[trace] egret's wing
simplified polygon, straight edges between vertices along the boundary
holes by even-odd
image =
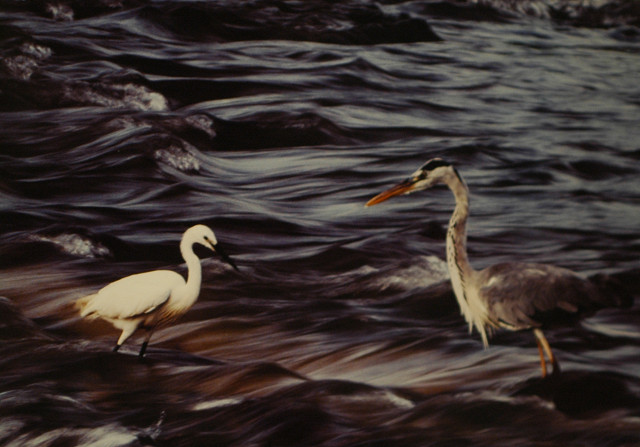
[[[170,298],[172,291],[177,287],[184,286],[184,278],[175,272],[162,270],[132,275],[113,282],[101,289],[89,305],[90,312],[94,312],[105,318],[120,319],[131,318],[151,312],[163,304]]]
[[[584,309],[590,307],[597,299],[597,290],[590,282],[580,277],[570,270],[549,265],[517,263],[502,263],[481,271],[481,280],[480,294],[487,304],[490,317],[501,325],[519,328],[538,326],[545,320],[556,314],[575,314]]]

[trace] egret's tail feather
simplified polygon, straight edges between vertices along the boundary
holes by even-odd
[[[80,317],[86,317],[91,315],[94,311],[91,305],[92,300],[96,297],[96,294],[92,294],[79,299],[75,301],[75,307],[80,313]]]

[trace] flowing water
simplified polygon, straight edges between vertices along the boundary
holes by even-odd
[[[578,322],[545,331],[563,369],[559,377],[541,380],[538,352],[531,332],[497,333],[486,350],[476,332],[470,334],[449,286],[444,254],[444,233],[454,202],[449,190],[435,189],[364,209],[366,200],[410,174],[430,158],[443,157],[455,164],[471,190],[469,256],[476,269],[506,260],[555,263],[587,275],[602,273],[619,278],[630,295],[639,296],[640,212],[640,11],[635,1],[370,1],[20,0],[2,0],[0,8],[0,293],[0,372],[0,444],[7,446],[514,446],[640,446],[640,300],[627,309],[605,309]],[[71,303],[121,276],[162,267],[186,273],[177,245],[183,231],[197,223],[209,224],[241,272],[202,251],[204,281],[199,301],[176,325],[155,332],[145,362],[137,361],[141,336],[133,336],[117,354],[110,351],[120,333],[106,323],[81,321]]]

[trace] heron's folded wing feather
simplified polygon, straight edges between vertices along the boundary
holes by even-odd
[[[546,316],[556,312],[573,314],[592,303],[594,298],[595,289],[590,283],[573,272],[563,268],[541,264],[511,263],[503,263],[491,267],[481,272],[483,285],[480,292],[485,297],[491,316],[509,325],[519,328],[538,326]]]

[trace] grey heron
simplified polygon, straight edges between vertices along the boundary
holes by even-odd
[[[467,185],[453,165],[437,157],[429,161],[404,181],[377,195],[367,202],[366,206],[376,205],[392,197],[430,188],[437,184],[445,184],[453,193],[456,205],[449,222],[446,238],[446,256],[452,287],[463,315],[468,323],[470,332],[475,328],[479,333],[486,349],[489,339],[495,329],[502,328],[514,331],[528,329],[532,330],[538,345],[543,378],[547,375],[545,353],[552,366],[554,374],[560,371],[558,361],[542,331],[542,327],[550,315],[558,312],[577,315],[580,311],[625,304],[619,297],[604,292],[600,285],[567,269],[551,265],[517,262],[500,263],[478,271],[473,269],[469,262],[466,247],[469,210],[469,193]]]
[[[212,230],[204,225],[195,225],[184,232],[180,245],[180,250],[188,269],[188,278],[186,282],[180,274],[169,270],[159,270],[131,275],[106,285],[96,293],[77,300],[76,305],[80,310],[80,315],[91,319],[100,318],[109,322],[122,332],[113,350],[117,351],[126,340],[138,329],[147,329],[147,335],[139,352],[139,358],[143,357],[152,334],[157,327],[169,324],[188,311],[196,301],[200,292],[202,275],[200,260],[193,250],[193,244],[200,244],[216,252],[237,271],[236,266],[221,248]]]

